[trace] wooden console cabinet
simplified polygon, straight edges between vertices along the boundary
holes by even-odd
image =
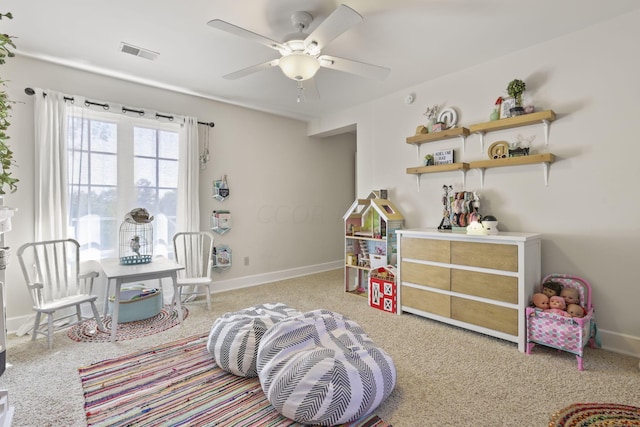
[[[541,234],[501,232],[497,235],[471,235],[434,229],[406,229],[397,231],[398,239],[398,313],[408,312],[517,343],[519,351],[524,352],[526,338],[525,309],[541,279]]]

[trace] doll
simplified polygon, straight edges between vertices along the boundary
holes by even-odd
[[[572,304],[568,304],[566,310],[568,314],[572,317],[581,318],[585,316],[585,309],[581,306],[579,304],[571,303]]]
[[[565,309],[566,308],[566,304],[563,298],[559,296],[552,296],[549,300],[549,304],[550,308],[543,311],[558,314],[564,317],[568,317],[570,316]]]
[[[571,304],[579,304],[580,302],[580,297],[578,289],[570,287],[564,287],[560,292],[560,296],[564,299],[567,306],[567,307]]]
[[[535,307],[539,309],[546,310],[550,308],[549,301],[549,297],[546,295],[542,293],[535,293],[532,297],[532,302]]]
[[[554,296],[559,296],[562,289],[562,285],[560,283],[552,281],[547,281],[542,284],[542,292],[550,298]]]

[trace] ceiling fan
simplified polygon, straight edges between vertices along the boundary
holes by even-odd
[[[337,57],[321,54],[322,49],[340,35],[361,21],[363,17],[353,9],[345,5],[339,5],[311,34],[307,34],[303,31],[308,28],[313,19],[312,15],[303,11],[292,13],[291,20],[297,32],[289,35],[281,42],[276,41],[219,19],[210,20],[207,25],[256,42],[278,51],[281,57],[222,76],[231,80],[241,78],[256,72],[278,66],[287,77],[298,82],[298,103],[301,99],[303,94],[302,82],[307,80],[316,91],[313,79],[318,70],[322,67],[376,79],[383,80],[391,72],[388,68]]]

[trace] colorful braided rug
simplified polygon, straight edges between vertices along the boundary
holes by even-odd
[[[217,366],[206,348],[207,335],[191,337],[120,357],[103,361],[79,369],[85,401],[84,405],[88,426],[219,426],[272,427],[303,426],[280,415],[271,405],[262,391],[258,377],[248,378],[232,375]],[[342,427],[392,427],[375,415],[370,415]]]
[[[119,323],[116,333],[116,341],[121,341],[128,340],[150,335],[167,330],[179,324],[177,310],[170,306],[164,306],[158,314],[149,318],[137,321],[123,323]],[[79,342],[110,342],[111,335],[111,315],[102,319],[105,327],[107,331],[98,331],[95,319],[86,320],[69,328],[67,332],[68,337],[73,340]],[[182,307],[183,315],[183,319],[187,318],[189,312],[187,308]]]
[[[549,427],[622,427],[640,426],[640,407],[608,403],[578,403],[562,409],[551,416]]]

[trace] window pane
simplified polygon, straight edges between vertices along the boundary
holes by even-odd
[[[158,187],[177,187],[178,175],[178,162],[173,160],[159,160],[159,180]]]
[[[134,160],[134,181],[136,185],[155,185],[156,181],[156,163],[154,159],[142,158],[136,157]]]
[[[156,129],[151,129],[139,127],[134,127],[134,155],[139,156],[147,156],[156,157]]]
[[[117,185],[117,159],[116,155],[108,154],[94,154],[91,155],[91,167],[90,171],[91,175],[91,184],[98,185]]]
[[[111,153],[117,153],[117,124],[93,120],[91,122],[91,151],[99,151]]]
[[[159,131],[158,139],[159,143],[159,157],[171,159],[178,159],[179,152],[178,151],[178,142],[179,138],[177,132],[163,131]]]
[[[69,146],[75,149],[79,150],[88,148],[88,132],[87,130],[88,126],[88,122],[79,117],[70,117],[68,123],[69,142]]]

